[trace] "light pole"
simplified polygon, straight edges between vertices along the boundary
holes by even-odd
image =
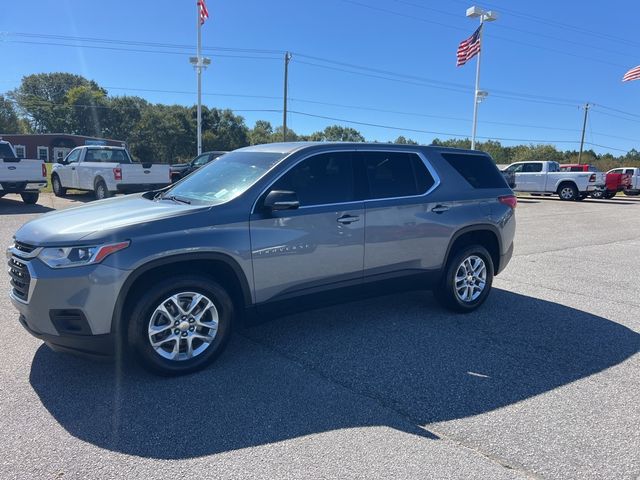
[[[490,22],[497,20],[498,16],[496,12],[492,11],[486,11],[477,6],[473,6],[467,9],[466,14],[467,17],[471,18],[480,17],[480,49],[477,55],[477,63],[474,96],[473,121],[472,131],[471,148],[473,150],[475,149],[477,125],[478,105],[489,93],[485,91],[480,91],[480,68],[481,64],[482,42],[483,26],[485,21]]]

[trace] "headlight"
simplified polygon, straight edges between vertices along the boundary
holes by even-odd
[[[52,247],[44,248],[37,257],[51,268],[62,268],[80,266],[91,264],[99,263],[111,254],[128,247],[130,243],[129,241],[105,245],[89,246],[61,247]]]

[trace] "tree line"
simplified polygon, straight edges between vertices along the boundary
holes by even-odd
[[[137,96],[114,96],[94,81],[78,75],[58,72],[24,76],[19,87],[0,96],[0,133],[64,133],[109,138],[125,141],[134,157],[142,161],[169,162],[183,161],[193,157],[196,150],[196,106],[155,104]],[[273,126],[268,120],[257,120],[252,128],[246,125],[244,118],[230,110],[202,106],[203,150],[232,150],[244,146],[283,141],[283,126]],[[552,145],[529,145],[503,146],[500,142],[490,140],[477,144],[477,148],[490,154],[499,165],[528,160],[552,160],[564,163],[577,163],[578,151],[561,151]],[[364,142],[364,136],[354,128],[337,125],[332,125],[306,136],[287,128],[287,141],[341,141]],[[598,154],[592,150],[583,151],[582,163],[593,163],[603,170],[622,165],[640,165],[640,153],[634,149],[624,155]],[[470,139],[435,140],[432,144],[460,148],[470,148]],[[403,144],[418,144],[413,140],[400,135],[390,143]]]

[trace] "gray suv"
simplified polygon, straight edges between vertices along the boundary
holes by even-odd
[[[33,335],[44,340],[52,349],[101,356],[112,356],[122,348],[136,353],[145,366],[161,374],[180,374],[195,371],[210,363],[222,350],[234,326],[283,307],[306,308],[338,299],[351,299],[351,291],[377,292],[399,289],[433,289],[438,300],[452,310],[469,313],[481,305],[490,293],[493,277],[505,268],[513,252],[516,198],[489,156],[479,152],[433,147],[338,143],[286,143],[248,147],[228,153],[172,186],[159,191],[114,198],[44,215],[20,227],[8,252],[12,302],[19,311],[21,324]]]

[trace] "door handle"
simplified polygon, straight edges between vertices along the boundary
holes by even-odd
[[[435,205],[437,206],[433,207],[431,211],[437,214],[440,214],[445,212],[448,211],[450,207],[445,205]]]
[[[359,221],[360,217],[359,216],[355,216],[345,215],[346,216],[339,217],[336,221],[342,224],[348,224]]]
[[[74,167],[73,167],[70,169],[74,171],[77,169]]]

